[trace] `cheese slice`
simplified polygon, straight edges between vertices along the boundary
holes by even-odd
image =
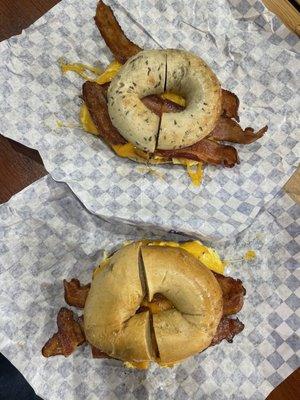
[[[197,241],[190,241],[181,243],[169,241],[163,242],[165,241],[153,241],[147,244],[150,245],[176,247],[182,248],[191,254],[201,262],[207,267],[213,271],[222,274],[224,274],[225,265],[220,258],[217,252],[213,249],[202,244],[200,241],[196,240]]]
[[[178,247],[184,249],[196,258],[201,262],[207,267],[213,271],[220,274],[224,274],[226,264],[221,259],[218,253],[212,248],[206,246],[198,240],[183,242],[165,241],[154,241],[144,242],[149,246],[159,246]],[[94,274],[98,272],[106,266],[110,258],[105,257],[102,261],[100,265],[94,270]],[[127,245],[131,242],[126,242]],[[154,304],[153,307],[157,307]]]
[[[179,106],[185,107],[186,103],[185,99],[181,96],[177,94],[170,92],[166,92],[161,95],[162,99],[163,98],[171,101],[175,103],[181,105]]]

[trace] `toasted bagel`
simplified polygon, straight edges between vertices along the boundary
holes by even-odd
[[[84,309],[84,329],[87,340],[94,346],[100,349],[112,357],[117,358],[126,362],[135,363],[155,361],[163,366],[172,365],[181,361],[188,357],[201,351],[209,346],[215,334],[222,315],[223,302],[221,289],[213,273],[193,256],[181,248],[154,246],[148,246],[146,242],[141,241],[125,246],[115,253],[94,276]],[[154,295],[159,293],[167,299],[168,307],[162,308],[151,315],[148,310],[139,310],[145,299],[150,303],[153,299]]]

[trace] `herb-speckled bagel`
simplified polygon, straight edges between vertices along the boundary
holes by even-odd
[[[119,131],[123,137],[140,149],[150,152],[154,152],[156,145],[156,139],[159,128],[159,117],[147,108],[140,99],[151,94],[159,94],[164,92],[166,65],[166,52],[157,50],[146,50],[139,53],[128,60],[121,69],[111,83],[108,92],[108,108],[110,117],[113,124]]]
[[[202,59],[187,51],[171,49],[167,50],[150,50],[142,51],[128,60],[120,70],[111,83],[108,92],[108,109],[113,125],[118,129],[122,136],[137,147],[148,152],[153,153],[157,149],[165,150],[182,148],[192,145],[207,136],[214,128],[220,115],[221,109],[221,89],[218,79]],[[182,95],[186,100],[186,109],[179,113],[164,113],[160,119],[142,103],[141,98],[151,94],[162,94],[165,90]]]
[[[191,53],[183,50],[167,50],[167,69],[166,90],[180,95],[186,99],[186,108],[179,113],[163,113],[161,121],[158,143],[158,149],[168,150],[182,148],[192,145],[207,136],[214,128],[220,116],[221,110],[221,86],[216,76],[203,60]]]

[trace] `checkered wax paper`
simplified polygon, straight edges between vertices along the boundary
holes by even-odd
[[[148,399],[208,399],[264,400],[270,391],[299,366],[299,283],[300,275],[296,268],[296,260],[299,255],[300,234],[299,230],[300,208],[286,195],[281,194],[259,214],[252,225],[234,240],[216,246],[210,242],[229,263],[226,273],[241,278],[247,290],[244,306],[238,317],[245,323],[245,330],[235,338],[232,344],[225,341],[187,360],[180,365],[171,369],[152,366],[147,372],[124,368],[119,360],[92,359],[88,346],[82,346],[68,358],[61,356],[46,359],[41,356],[41,349],[46,341],[56,330],[56,316],[60,307],[64,306],[62,279],[78,277],[82,283],[90,282],[93,268],[99,263],[105,250],[115,250],[123,241],[144,238],[183,239],[179,236],[147,231],[128,225],[107,222],[87,211],[65,184],[55,182],[48,176],[19,193],[6,204],[0,207],[0,350],[24,375],[40,396],[45,400]],[[248,249],[255,250],[257,257],[249,262],[243,261],[243,256]]]
[[[184,48],[200,56],[212,67],[224,87],[235,92],[241,100],[240,113],[242,127],[251,126],[257,130],[268,123],[269,130],[265,137],[249,146],[236,145],[242,163],[232,169],[210,166],[206,166],[203,184],[198,188],[193,186],[182,166],[154,166],[150,168],[116,156],[102,141],[84,132],[79,125],[80,94],[83,80],[72,72],[62,76],[57,60],[63,57],[68,61],[105,66],[113,59],[94,23],[96,0],[64,0],[21,34],[0,44],[0,133],[40,151],[46,167],[55,180],[65,182],[90,211],[102,217],[144,226],[156,226],[202,237],[222,239],[242,231],[252,222],[263,205],[274,197],[292,173],[299,160],[296,137],[299,78],[299,64],[296,51],[297,37],[288,31],[258,0],[191,0],[187,1],[161,0],[136,0],[106,1],[112,7],[126,34],[142,48]],[[57,126],[57,121],[63,121],[67,127]]]

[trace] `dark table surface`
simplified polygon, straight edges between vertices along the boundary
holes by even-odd
[[[47,174],[38,152],[6,138],[1,133],[6,134],[2,131],[0,134],[0,203],[6,202],[13,195],[43,176]],[[52,7],[60,1],[58,0],[0,0],[0,41],[8,38],[13,35],[20,33],[22,29],[26,28]],[[0,356],[0,399],[12,400],[16,399],[21,400],[34,399],[34,395],[13,367],[7,362],[3,356]],[[300,399],[300,369],[292,374],[268,396],[267,400],[296,400]],[[3,398],[4,393],[1,390],[6,390],[6,394]]]

